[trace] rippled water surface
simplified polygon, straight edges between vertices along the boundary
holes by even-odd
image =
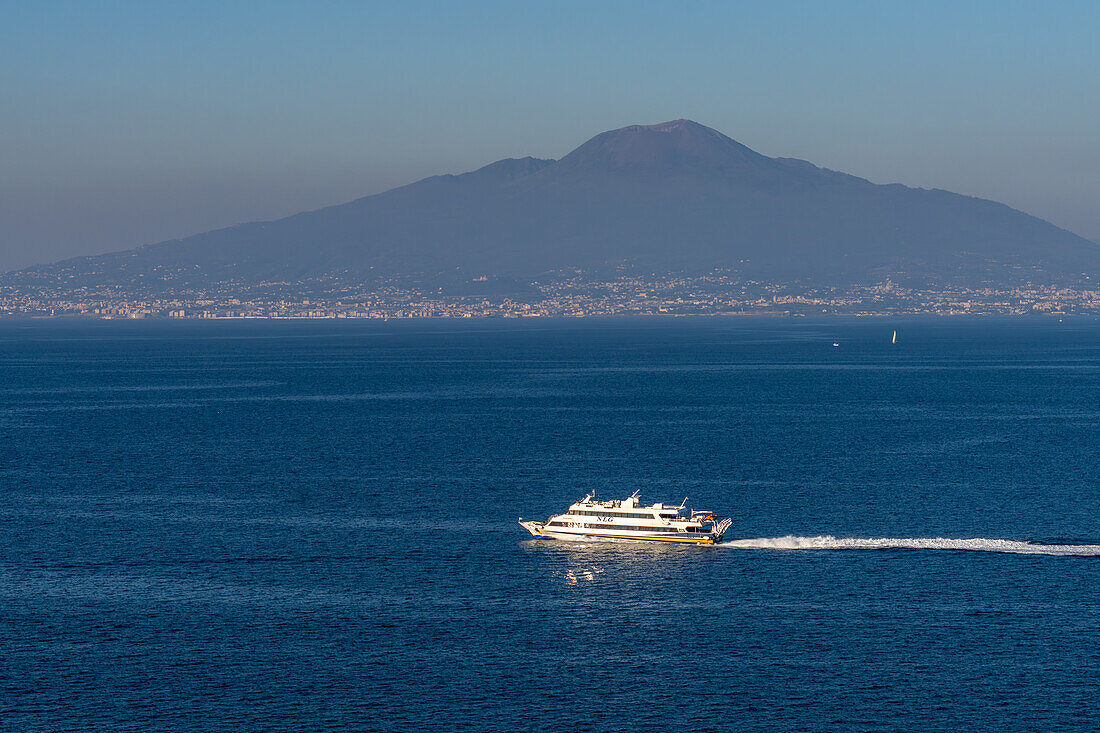
[[[711,320],[345,324],[0,321],[0,729],[27,731],[630,730],[634,729],[1095,731],[1100,695],[1100,323],[1094,320],[952,321]],[[715,548],[536,542],[515,523],[519,516],[542,519],[588,492],[618,498],[640,488],[647,500],[688,503],[735,518],[726,543]]]

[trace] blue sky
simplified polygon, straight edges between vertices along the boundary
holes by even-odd
[[[0,270],[80,254],[116,250],[250,220],[272,218],[373,193],[432,174],[465,171],[508,156],[559,157],[600,130],[691,117],[769,155],[794,156],[878,181],[942,188],[1001,201],[1100,241],[1100,2],[973,2],[460,2],[0,2]]]

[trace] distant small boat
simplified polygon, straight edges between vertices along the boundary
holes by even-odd
[[[840,344],[837,342],[832,343],[833,347],[839,347]]]
[[[896,344],[897,342],[897,333],[895,329],[893,332],[891,344]]]

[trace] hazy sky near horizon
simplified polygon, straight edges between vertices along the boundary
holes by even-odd
[[[881,182],[936,187],[1000,201],[1100,241],[1100,3],[1090,1],[818,2],[467,2],[0,2],[0,271],[75,255],[117,250],[252,220],[269,219],[382,191],[429,175],[470,170],[504,157],[560,157],[599,131],[687,116],[768,155],[795,157]]]

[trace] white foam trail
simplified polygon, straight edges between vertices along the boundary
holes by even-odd
[[[830,536],[801,537],[797,536],[730,540],[722,542],[716,546],[734,549],[806,550],[859,550],[894,549],[971,551],[1060,556],[1100,556],[1100,545],[1043,544],[1001,539],[974,538],[964,539],[940,538],[839,538]]]

